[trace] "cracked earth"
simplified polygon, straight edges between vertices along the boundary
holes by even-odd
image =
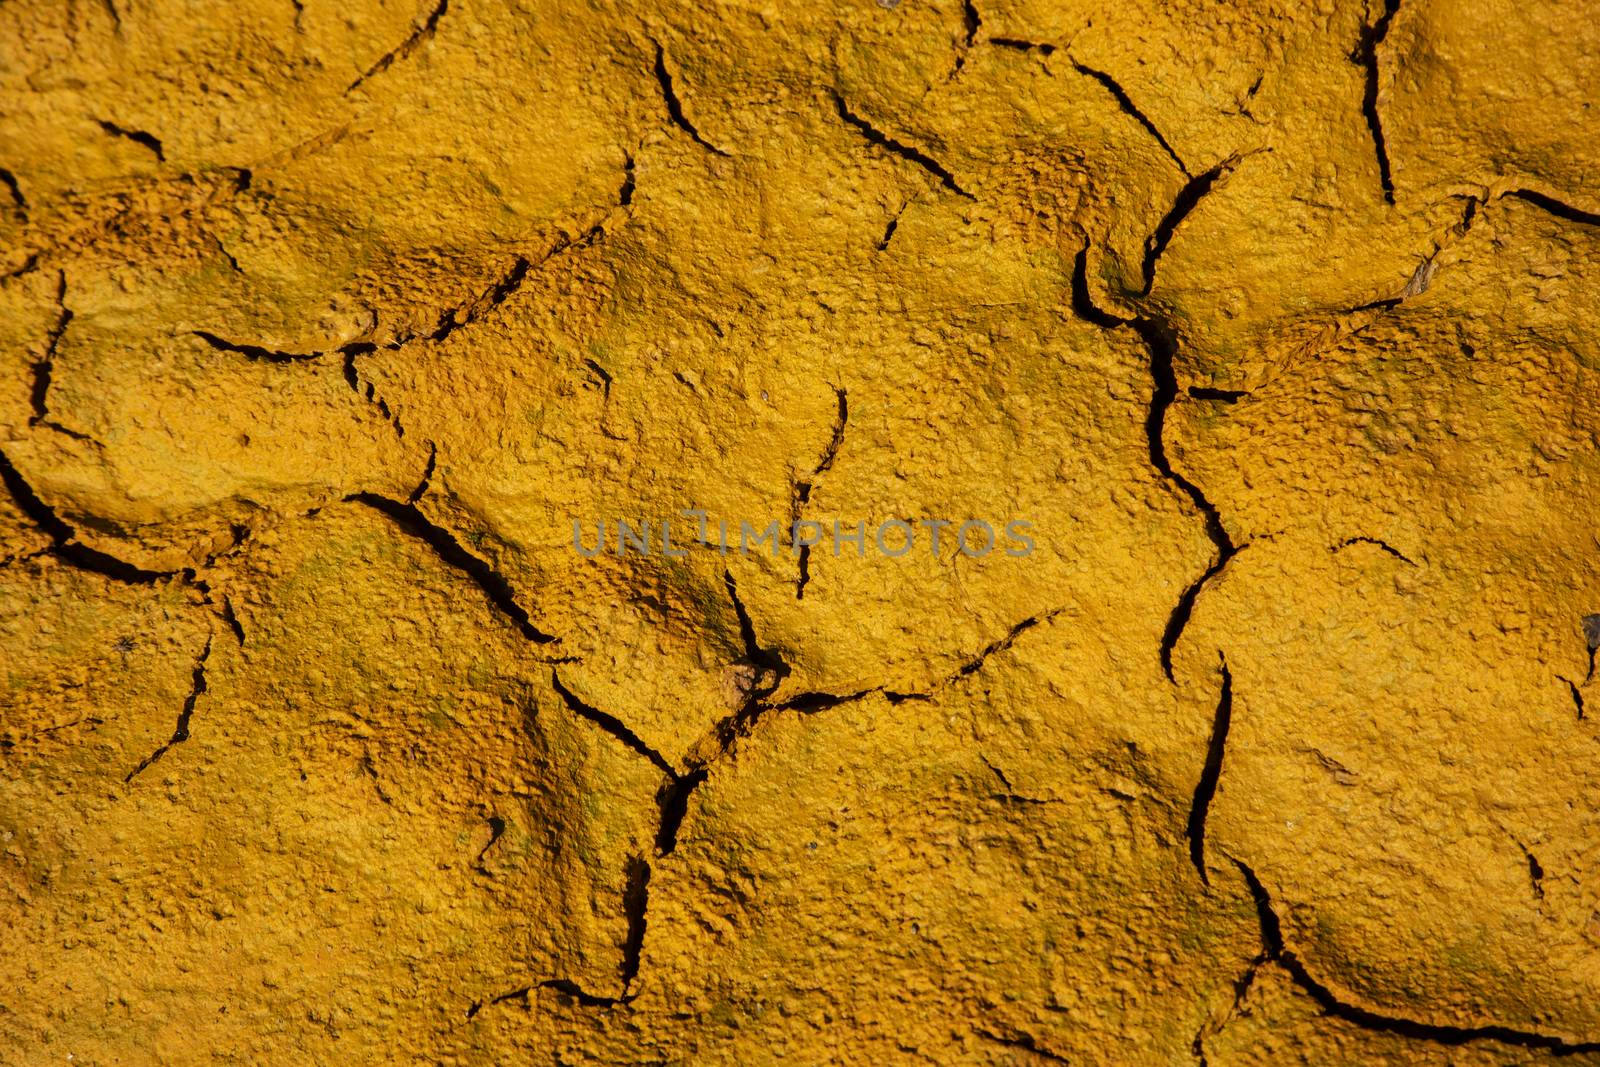
[[[1600,1064],[1600,683],[1600,340],[1600,23],[1580,5],[1469,0],[1208,4],[859,0],[841,5],[101,0],[3,0],[0,31],[0,1063],[1076,1064]],[[1031,522],[1032,553],[859,552],[803,542],[797,524],[972,519]],[[678,518],[687,508],[709,529],[787,523],[769,551],[688,542],[681,555],[578,551],[572,525]]]

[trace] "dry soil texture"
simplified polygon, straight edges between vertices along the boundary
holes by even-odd
[[[1600,20],[1590,4],[1499,0],[633,2],[532,0],[2,0],[0,38],[0,1063],[1472,1065],[1600,1063],[1600,722],[1600,537]],[[833,543],[833,525],[933,520],[1028,521],[1033,552],[968,554],[923,526],[906,554]],[[708,539],[671,555],[575,551],[571,524],[659,521],[699,510]],[[799,520],[829,538],[723,551],[718,529]]]

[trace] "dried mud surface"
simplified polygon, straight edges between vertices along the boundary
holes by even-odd
[[[0,37],[0,1063],[1072,1064],[1600,1064],[1600,776],[1594,646],[1600,642],[1600,25],[1586,5],[1479,0],[732,4],[328,0],[3,0]],[[571,521],[671,516],[688,507],[719,521],[1022,518],[1035,524],[1031,556],[689,551],[683,559],[574,552]]]

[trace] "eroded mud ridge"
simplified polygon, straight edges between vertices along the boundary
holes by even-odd
[[[1600,1064],[1600,682],[1600,22],[1585,5],[1471,0],[1202,4],[893,0],[766,4],[328,0],[6,0],[0,22],[0,1063],[1071,1064]],[[978,518],[1029,523],[1030,553],[854,550],[795,530]],[[762,551],[576,552],[571,529],[661,523],[783,527]]]

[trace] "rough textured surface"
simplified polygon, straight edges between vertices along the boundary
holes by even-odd
[[[1600,1063],[1600,752],[1590,709],[1600,705],[1600,341],[1600,25],[1582,5],[1471,0],[1210,4],[859,0],[837,5],[109,0],[5,0],[0,29],[0,1062],[1422,1064]],[[571,524],[677,518],[685,508],[719,522],[1031,521],[1031,555],[809,550],[582,555]]]

